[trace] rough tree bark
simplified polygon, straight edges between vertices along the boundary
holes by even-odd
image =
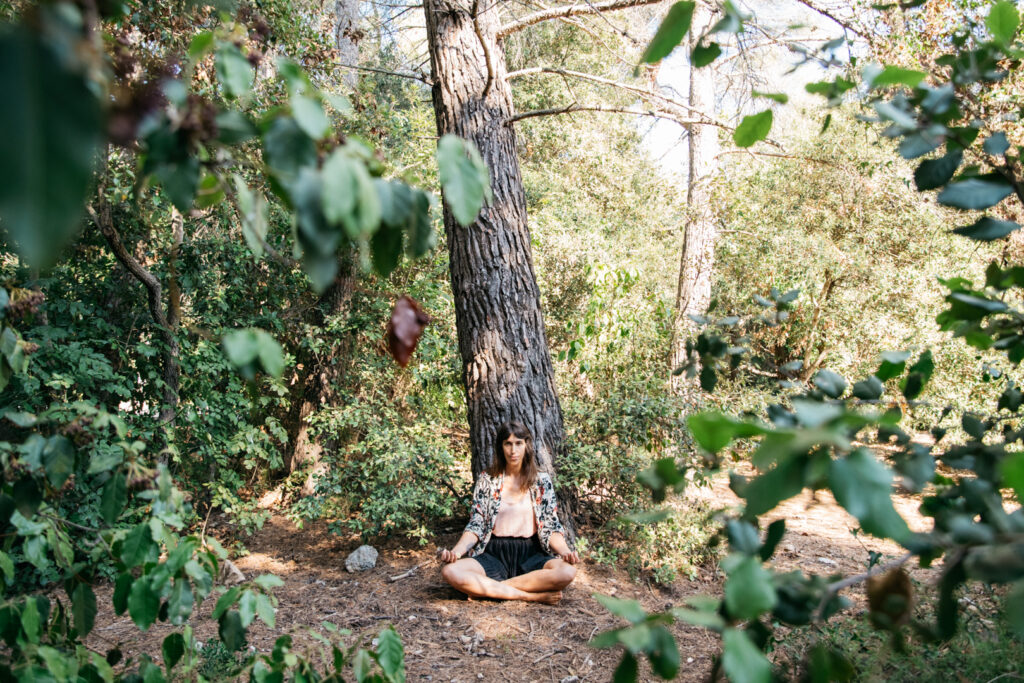
[[[358,44],[362,34],[359,28],[359,0],[335,0],[335,17],[334,38],[339,62],[344,65],[355,66],[359,64],[359,49]],[[347,87],[354,88],[358,80],[358,76],[355,70],[350,69],[343,72],[342,79]]]
[[[514,113],[504,54],[498,40],[500,3],[461,3],[456,0],[426,0],[424,4],[433,81],[433,102],[439,136],[452,133],[475,142],[490,172],[494,200],[469,227],[460,226],[445,205],[444,220],[450,256],[450,272],[465,385],[474,476],[491,463],[496,429],[502,421],[513,419],[523,422],[533,434],[541,469],[553,474],[564,451],[564,429],[532,261],[525,196],[518,163],[515,132],[509,121]],[[573,492],[563,485],[559,490],[561,513],[569,536],[574,539]]]
[[[685,224],[675,305],[675,314],[670,352],[670,370],[683,365],[686,359],[685,343],[696,330],[695,324],[686,316],[705,314],[710,300],[715,245],[718,236],[710,194],[710,180],[716,168],[716,159],[719,149],[716,129],[710,125],[690,124],[688,134],[687,219]],[[696,68],[691,64],[689,71],[689,105],[694,111],[714,112],[714,70],[710,67]],[[702,3],[697,3],[693,18],[691,36],[700,36],[713,19],[710,9]],[[684,397],[697,386],[682,375],[672,375],[672,387],[675,393]]]

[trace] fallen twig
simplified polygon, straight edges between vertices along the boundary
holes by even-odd
[[[398,575],[389,577],[388,580],[390,582],[394,582],[407,577],[413,574],[416,570],[422,566],[422,563],[414,566],[405,572]]]

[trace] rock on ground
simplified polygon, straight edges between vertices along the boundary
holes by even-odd
[[[350,572],[357,572],[372,569],[376,566],[378,555],[378,551],[370,545],[362,545],[350,554],[345,561],[346,570]]]

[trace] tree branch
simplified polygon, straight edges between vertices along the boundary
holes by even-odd
[[[532,67],[511,72],[506,75],[506,79],[535,74],[546,73],[572,77],[627,91],[641,96],[647,99],[655,100],[671,108],[677,108],[687,111],[691,114],[701,118],[699,123],[715,126],[731,132],[734,128],[716,120],[710,116],[693,108],[688,104],[657,92],[617,81],[582,72],[546,67]]]
[[[605,0],[604,2],[590,3],[583,5],[574,5],[562,6],[543,10],[527,15],[500,28],[497,34],[499,40],[530,26],[551,19],[591,14],[597,14],[603,11],[618,10],[660,3],[663,0]]]
[[[672,121],[684,126],[695,125],[708,125],[707,121],[695,119],[683,119],[673,113],[661,110],[641,110],[603,105],[584,105],[574,102],[564,107],[529,111],[514,115],[506,120],[505,124],[511,124],[520,120],[541,116],[565,114],[587,111],[611,113],[619,113],[653,117]]]
[[[355,70],[371,72],[419,81],[429,86],[433,85],[431,80],[420,74],[395,72],[377,68],[339,63],[333,64],[338,67]]]
[[[837,581],[828,585],[816,612],[820,615],[824,609],[829,600],[841,590],[862,582],[878,574],[884,573],[901,566],[915,556],[914,553],[909,552],[901,557],[884,565],[874,567],[867,572]]]
[[[147,291],[149,308],[152,318],[163,331],[169,335],[171,330],[162,306],[162,286],[158,279],[135,259],[127,249],[122,241],[118,232],[112,221],[109,206],[105,200],[100,204],[99,213],[90,204],[86,209],[104,237],[119,262],[138,280],[143,284]]]
[[[818,6],[809,0],[797,0],[799,3],[804,5],[813,11],[829,19],[843,28],[866,40],[871,43],[871,38],[863,32],[855,28],[848,22],[837,17],[828,10]]]

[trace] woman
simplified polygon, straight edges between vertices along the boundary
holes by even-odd
[[[561,591],[574,579],[579,556],[566,544],[563,528],[558,519],[553,486],[550,476],[538,471],[532,438],[528,429],[518,421],[500,425],[497,433],[494,461],[488,471],[481,473],[475,487],[471,519],[460,539],[452,549],[441,549],[442,576],[454,588],[473,597],[542,602],[555,605],[561,598]]]

